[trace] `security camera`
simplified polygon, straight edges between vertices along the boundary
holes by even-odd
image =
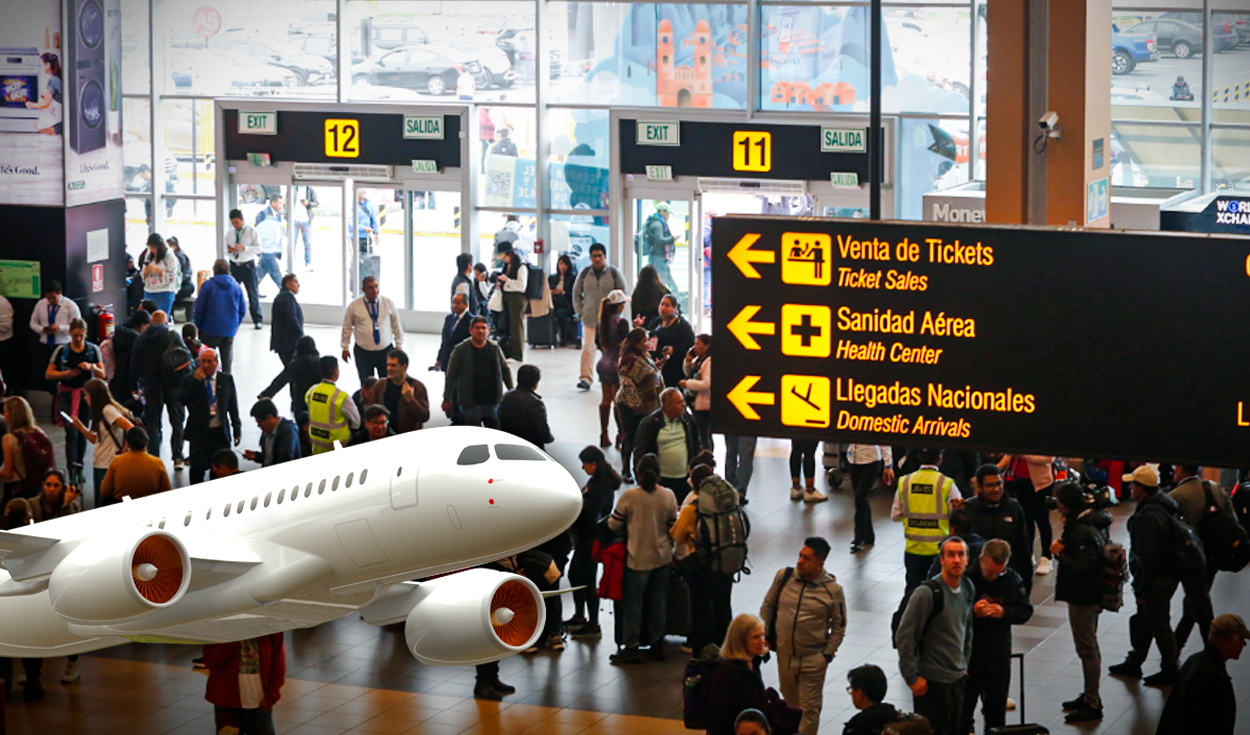
[[[1059,118],[1058,114],[1052,111],[1047,111],[1041,118],[1038,123],[1040,129],[1047,130],[1056,128]]]

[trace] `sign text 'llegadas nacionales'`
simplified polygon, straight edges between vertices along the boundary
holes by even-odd
[[[1250,251],[1250,238],[1202,237],[800,218],[724,217],[713,220],[714,333],[713,430],[723,433],[1038,453],[1067,456],[1186,461],[1226,467],[1250,465]]]

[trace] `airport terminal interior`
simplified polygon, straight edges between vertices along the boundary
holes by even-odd
[[[307,328],[324,354],[338,355],[343,309],[359,295],[360,276],[373,274],[402,313],[411,374],[432,396],[429,429],[451,424],[438,406],[445,375],[433,369],[458,253],[493,268],[501,239],[551,274],[565,255],[578,272],[589,265],[591,244],[602,243],[631,291],[648,261],[645,232],[664,213],[673,237],[660,277],[697,333],[712,333],[714,299],[710,218],[727,214],[984,223],[987,219],[988,1],[885,1],[880,48],[871,48],[869,3],[796,0],[728,0],[707,4],[534,0],[119,0],[109,5],[109,23],[120,22],[118,59],[103,72],[113,93],[100,120],[121,150],[126,253],[138,259],[151,232],[175,238],[198,274],[223,255],[230,210],[256,223],[273,201],[280,210],[275,278],[261,277],[264,328],[244,319],[233,350],[244,428],[240,451],[259,447],[260,431],[246,412],[283,365],[270,350],[269,312],[283,272],[298,275]],[[666,639],[666,660],[614,665],[613,604],[602,600],[602,638],[573,638],[501,661],[500,678],[517,689],[497,702],[474,697],[474,667],[424,666],[405,648],[403,625],[372,627],[354,612],[332,623],[286,633],[286,682],[272,716],[278,734],[680,735],[683,731],[684,636]],[[1093,145],[1088,223],[1102,218],[1162,230],[1170,212],[1200,213],[1219,197],[1240,235],[1250,232],[1250,78],[1250,5],[1235,0],[1196,0],[1118,0],[1111,4],[1109,129]],[[756,613],[777,571],[794,565],[806,536],[821,535],[833,546],[825,566],[846,592],[847,635],[827,671],[819,732],[837,734],[855,713],[845,673],[873,663],[888,675],[887,702],[912,710],[888,623],[904,591],[904,530],[889,518],[895,486],[878,486],[870,499],[877,543],[852,554],[854,505],[849,479],[834,486],[818,468],[817,486],[828,502],[792,501],[788,439],[760,437],[750,489],[750,569],[732,587],[734,613]],[[49,659],[43,670],[44,699],[24,703],[19,682],[5,703],[3,735],[214,733],[198,647],[136,642],[81,655],[79,681],[60,683],[65,658]],[[1008,723],[1039,723],[1053,733],[1154,734],[1169,690],[1107,673],[1128,651],[1133,600],[1100,618],[1102,721],[1067,725],[1062,703],[1081,692],[1083,679],[1065,604],[1056,601],[1053,573],[1034,578],[1032,619],[1015,627]],[[576,347],[525,345],[522,363],[537,366],[554,442],[545,449],[584,484],[578,452],[599,442],[599,384],[583,390]],[[869,124],[872,56],[879,51],[884,155],[879,204],[871,197],[863,135]],[[0,38],[4,77],[40,78],[40,52],[61,47],[52,21],[37,40]],[[1210,591],[1215,614],[1250,611],[1248,575],[1224,573]],[[1235,732],[1250,735],[1249,659],[1227,662],[1240,711]],[[51,424],[48,394],[31,390],[30,403],[64,464],[64,430]],[[363,130],[374,113],[415,127],[388,140]],[[331,142],[329,113],[355,125],[361,148]],[[1112,538],[1127,545],[1131,499],[1112,507]],[[18,105],[0,105],[0,133],[34,122]],[[186,472],[171,465],[167,424],[163,457],[176,489],[187,485]],[[785,147],[785,128],[807,132],[811,151]],[[317,136],[293,137],[294,122],[317,117]],[[737,131],[753,125],[773,130],[767,154],[764,140]],[[354,366],[344,366],[340,388],[360,388]],[[263,152],[305,148],[309,161]],[[777,667],[763,665],[764,685],[778,687]],[[724,436],[715,435],[715,457],[724,466]],[[1180,660],[1203,649],[1194,634]],[[1182,614],[1182,593],[1172,599],[1172,621]],[[620,451],[608,446],[605,456],[619,470]],[[1154,648],[1142,668],[1160,668]],[[64,0],[77,11],[96,0]],[[285,389],[275,402],[288,415]],[[128,308],[112,305],[120,325]],[[66,293],[86,306],[90,294]],[[834,169],[817,158],[838,155]]]

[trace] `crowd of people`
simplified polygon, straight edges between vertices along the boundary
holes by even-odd
[[[578,453],[586,481],[581,515],[567,532],[529,551],[485,566],[527,576],[543,591],[557,590],[564,576],[574,588],[572,618],[562,619],[559,596],[547,597],[548,624],[530,651],[563,651],[567,638],[600,638],[601,602],[613,601],[617,666],[667,660],[666,638],[684,637],[683,651],[705,666],[701,720],[709,735],[819,732],[826,675],[849,631],[844,590],[825,568],[832,546],[818,534],[804,539],[794,565],[776,571],[757,614],[734,615],[733,590],[745,568],[750,524],[746,509],[757,437],[725,435],[724,473],[718,473],[710,422],[713,336],[694,332],[653,266],[646,266],[632,295],[598,243],[581,273],[563,256],[546,285],[561,344],[581,349],[579,390],[600,382],[599,439]],[[1210,596],[1223,539],[1205,538],[1207,515],[1233,509],[1228,490],[1191,465],[1141,465],[1123,478],[1137,507],[1128,522],[1127,550],[1112,538],[1108,496],[1072,479],[1063,458],[826,442],[824,460],[832,487],[849,473],[854,505],[853,555],[876,544],[870,496],[883,487],[892,493],[891,519],[903,525],[905,590],[890,624],[901,676],[912,692],[911,715],[887,703],[887,676],[877,665],[858,666],[847,673],[851,702],[858,711],[843,732],[860,735],[903,721],[941,735],[972,732],[978,702],[986,729],[1004,726],[1011,678],[1012,627],[1031,620],[1034,577],[1055,573],[1055,600],[1065,603],[1085,687],[1064,706],[1068,723],[1102,720],[1099,613],[1119,609],[1126,583],[1137,604],[1129,626],[1132,649],[1109,673],[1138,680],[1152,642],[1161,651],[1161,670],[1143,678],[1146,686],[1172,686],[1158,732],[1201,719],[1211,732],[1232,732],[1236,703],[1224,663],[1238,657],[1250,632],[1237,615],[1215,615]],[[66,467],[62,470],[25,397],[4,399],[1,471],[6,530],[82,511],[88,480],[93,508],[170,489],[162,454],[162,419],[170,420],[173,467],[193,484],[238,473],[243,427],[232,367],[233,340],[248,314],[256,278],[236,261],[219,260],[193,303],[194,322],[175,331],[170,315],[180,271],[177,257],[154,234],[142,264],[147,297],[105,345],[92,344],[76,307],[51,281],[29,324],[42,341],[58,424],[66,429]],[[412,369],[396,307],[370,275],[344,313],[339,354],[323,354],[304,327],[297,276],[286,274],[272,309],[270,346],[282,368],[248,411],[262,437],[242,458],[264,467],[422,429],[431,418],[430,395]],[[453,424],[501,428],[542,448],[555,441],[539,389],[541,371],[523,360],[529,265],[504,241],[495,275],[466,254],[459,256],[433,370],[445,372],[441,409]],[[219,726],[253,727],[277,701],[285,671],[280,635],[204,649]],[[790,456],[791,500],[813,503],[829,499],[816,486],[819,442],[794,440]],[[474,697],[496,701],[516,689],[500,680],[498,663],[478,666]],[[41,699],[40,660],[26,660],[22,674],[27,701]],[[250,248],[257,235],[234,217],[227,248]],[[1182,665],[1178,654],[1195,626],[1208,646]],[[338,385],[344,362],[354,362],[361,386],[354,394]],[[781,692],[765,688],[760,667],[775,657]],[[1173,628],[1170,603],[1180,588],[1185,614]],[[291,413],[285,417],[274,398],[289,387]],[[1177,541],[1198,537],[1196,560]],[[82,470],[88,442],[94,446],[90,476]],[[71,659],[62,680],[78,680],[77,660]],[[603,451],[612,446],[621,452],[619,469]],[[1063,528],[1054,539],[1052,511]]]

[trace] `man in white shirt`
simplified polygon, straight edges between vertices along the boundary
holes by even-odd
[[[342,359],[346,362],[355,356],[358,375],[362,384],[367,377],[375,374],[380,378],[386,379],[386,357],[393,349],[402,349],[403,333],[397,310],[389,298],[379,295],[380,288],[376,278],[369,276],[363,279],[361,286],[363,294],[348,305],[343,323],[342,338]],[[388,326],[392,339],[383,339]],[[355,344],[354,351],[349,351],[354,334]]]
[[[281,282],[283,274],[279,262],[282,256],[286,235],[286,223],[283,215],[284,203],[280,195],[274,194],[269,197],[269,203],[257,216],[255,224],[261,243],[260,267],[257,276],[258,297],[260,285],[267,275],[278,288],[282,288]]]
[[[70,343],[69,325],[72,320],[82,318],[79,308],[73,300],[63,297],[63,290],[59,281],[49,279],[44,288],[44,297],[36,303],[30,321],[30,328],[38,335],[39,345],[39,364],[44,365],[50,362],[51,357],[57,346]],[[55,383],[48,383],[46,387],[55,392]]]
[[[230,265],[230,273],[243,287],[247,294],[250,312],[256,329],[261,329],[262,314],[257,293],[256,265],[261,253],[261,244],[259,236],[255,228],[245,224],[241,210],[233,209],[229,214],[231,224],[224,236],[224,243]]]
[[[850,444],[847,449],[854,499],[854,536],[851,545],[851,553],[857,553],[867,547],[875,544],[875,533],[873,525],[869,497],[879,478],[887,488],[894,481],[892,447],[883,445]]]

